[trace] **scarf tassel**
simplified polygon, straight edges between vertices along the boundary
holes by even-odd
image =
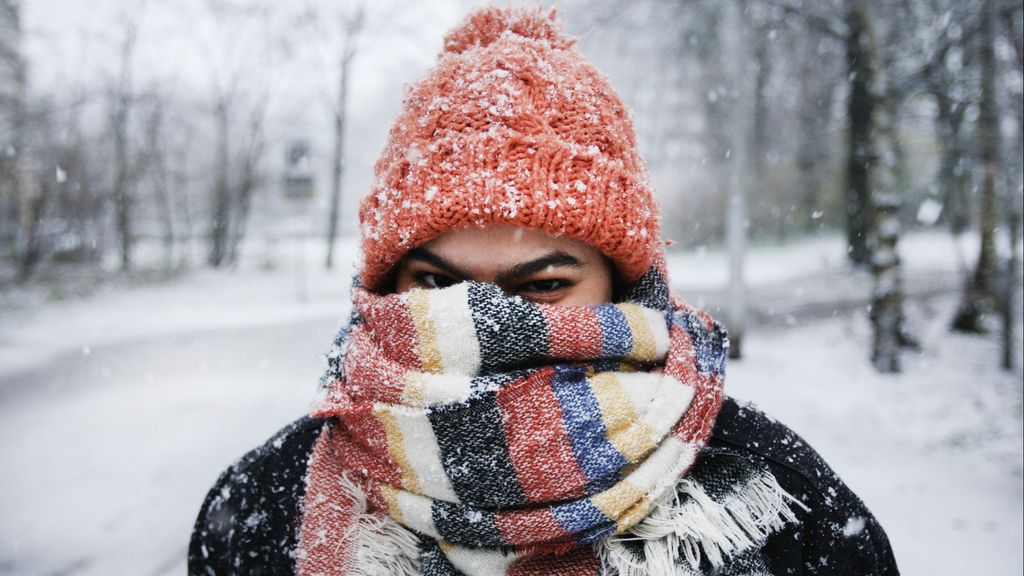
[[[783,489],[772,474],[766,468],[721,501],[714,499],[696,482],[687,478],[679,481],[674,499],[656,507],[650,515],[626,534],[606,540],[598,546],[598,554],[607,573],[623,576],[684,576],[699,573],[702,555],[717,570],[725,564],[726,560],[763,545],[769,536],[787,524],[799,521],[790,506],[791,502],[807,511],[806,506]],[[623,543],[627,541],[643,540],[644,553],[641,558]],[[690,497],[684,504],[679,503],[681,493]]]
[[[338,543],[339,547],[348,545],[353,547],[353,563],[349,573],[353,576],[417,576],[420,572],[420,553],[418,537],[390,517],[369,512],[367,498],[363,490],[343,474],[339,480],[340,487],[355,502],[351,510],[352,522],[344,539]]]
[[[650,515],[626,534],[608,539],[596,546],[604,573],[622,576],[688,576],[700,574],[700,561],[704,556],[717,571],[728,559],[762,546],[769,536],[789,523],[798,522],[791,503],[807,511],[804,504],[786,492],[768,470],[763,470],[719,502],[708,494],[698,482],[686,478],[678,482],[676,496],[671,500],[656,507]],[[353,521],[343,542],[338,545],[353,545],[354,556],[351,574],[355,576],[416,576],[420,569],[418,540],[414,534],[389,517],[369,512],[365,492],[344,475],[340,480],[341,487],[353,500]],[[643,557],[631,551],[623,542],[643,540]],[[685,503],[680,502],[681,493],[689,497]]]

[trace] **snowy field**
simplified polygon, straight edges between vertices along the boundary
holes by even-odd
[[[308,409],[322,365],[322,354],[347,311],[349,265],[330,275],[318,269],[319,255],[305,254],[301,265],[290,248],[278,246],[273,269],[252,264],[232,273],[197,272],[160,286],[107,286],[89,297],[55,303],[8,297],[5,302],[30,302],[0,311],[0,574],[39,575],[182,574],[190,527],[205,492],[224,466]],[[957,272],[951,240],[938,234],[910,236],[903,246],[908,290],[916,294],[907,311],[924,348],[904,355],[904,374],[881,377],[867,363],[868,326],[862,300],[867,279],[844,268],[841,240],[829,238],[752,250],[747,268],[756,325],[745,338],[745,358],[729,366],[726,391],[754,403],[804,436],[866,502],[887,530],[902,572],[909,575],[1020,574],[1024,571],[1022,376],[998,370],[995,339],[950,335],[945,328],[955,303]],[[699,250],[669,258],[677,289],[686,297],[714,309],[720,302],[727,264],[719,252]],[[348,241],[344,251],[351,259],[355,246]]]

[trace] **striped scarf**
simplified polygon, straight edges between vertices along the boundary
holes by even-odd
[[[310,458],[296,566],[300,574],[611,574],[631,565],[623,543],[645,527],[637,524],[673,502],[678,510],[685,476],[708,439],[720,404],[727,337],[711,318],[670,296],[661,265],[633,285],[620,303],[583,307],[543,305],[503,294],[496,285],[467,282],[443,289],[379,295],[355,286],[353,320],[336,341],[315,416],[329,419]],[[672,559],[686,551],[669,550]]]

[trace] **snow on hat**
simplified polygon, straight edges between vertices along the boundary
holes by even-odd
[[[375,166],[376,181],[360,206],[363,259],[361,274],[364,284],[372,290],[385,289],[393,268],[408,251],[446,232],[462,228],[500,225],[532,228],[577,239],[598,249],[613,261],[625,282],[635,281],[647,271],[660,246],[659,213],[626,108],[605,77],[574,48],[575,39],[562,35],[553,10],[546,16],[538,9],[487,8],[477,11],[447,35],[437,66],[407,90],[402,111],[391,129],[385,149]]]

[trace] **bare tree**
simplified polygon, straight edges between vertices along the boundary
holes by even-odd
[[[226,262],[230,224],[232,198],[229,179],[231,166],[230,129],[230,112],[232,105],[232,92],[219,91],[214,108],[214,124],[216,137],[215,152],[215,171],[209,237],[209,249],[206,263],[212,267],[218,267]]]
[[[848,138],[847,149],[846,190],[847,243],[849,259],[856,264],[867,264],[870,258],[868,235],[871,227],[870,190],[871,170],[876,160],[873,135],[875,110],[878,97],[871,91],[875,81],[875,63],[876,55],[868,0],[848,0],[846,4],[845,22],[848,29],[845,40],[846,55],[849,78],[849,93],[847,99]]]
[[[844,197],[846,220],[847,254],[850,261],[858,265],[868,265],[870,257],[869,237],[871,226],[870,190],[871,172],[875,159],[873,135],[875,110],[879,95],[872,92],[878,57],[874,39],[870,0],[843,0],[840,18],[800,3],[783,0],[762,0],[765,4],[776,7],[803,20],[810,29],[840,43],[845,51],[848,91],[846,103],[847,134]]]
[[[152,188],[156,196],[164,255],[164,269],[171,270],[175,265],[175,248],[177,237],[177,229],[175,221],[173,196],[174,192],[168,172],[167,161],[168,153],[164,135],[166,114],[164,102],[158,94],[153,94],[149,96],[152,101],[146,120],[146,138],[145,147],[146,169],[152,183]]]
[[[233,266],[238,264],[240,248],[245,236],[254,194],[260,183],[260,170],[264,155],[266,144],[265,130],[264,126],[267,102],[267,98],[264,94],[250,110],[250,118],[239,158],[236,197],[236,215],[230,239],[230,247],[228,253],[228,263]]]
[[[351,65],[357,53],[359,35],[363,30],[365,19],[365,7],[361,4],[357,4],[343,16],[343,38],[338,67],[338,93],[333,112],[334,123],[333,140],[331,194],[329,204],[329,214],[327,230],[327,252],[325,266],[329,269],[333,267],[334,257],[334,248],[338,232],[343,176],[345,164],[344,153],[344,137],[347,114],[348,85]]]
[[[249,50],[248,55],[256,60],[250,60],[235,53],[227,62],[213,63],[212,80],[214,87],[213,121],[215,138],[214,153],[215,160],[207,258],[207,264],[214,268],[236,263],[239,249],[245,232],[253,195],[259,183],[258,174],[265,146],[264,119],[269,96],[264,84],[271,65],[267,52],[274,40],[265,27],[259,29],[260,50]],[[208,0],[207,7],[225,37],[217,39],[230,49],[236,39],[233,35],[239,28],[258,22],[265,24],[268,18],[266,3],[231,4],[220,0]],[[247,118],[240,133],[237,124],[239,117]]]
[[[131,116],[135,98],[132,81],[132,64],[137,38],[137,16],[123,15],[123,30],[124,34],[119,51],[119,69],[109,94],[110,122],[114,151],[114,178],[112,194],[116,213],[116,226],[118,234],[121,270],[126,270],[131,267],[133,240],[133,213],[135,198],[134,188],[136,177],[136,171],[130,150],[129,135]]]

